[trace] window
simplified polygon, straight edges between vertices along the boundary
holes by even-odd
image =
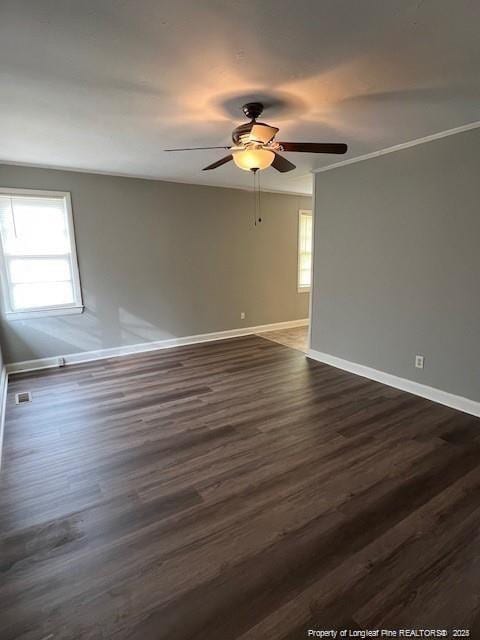
[[[79,313],[83,310],[74,237],[70,197],[69,193],[11,189],[0,189],[0,232],[2,255],[2,292],[5,312],[8,319],[20,319],[50,315],[59,315]]]
[[[298,292],[306,292],[310,291],[311,283],[312,257],[312,211],[300,210],[299,213],[298,236]]]

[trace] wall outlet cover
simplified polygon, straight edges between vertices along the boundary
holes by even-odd
[[[415,358],[415,367],[421,369],[425,368],[424,367],[424,356],[420,355],[416,355]]]

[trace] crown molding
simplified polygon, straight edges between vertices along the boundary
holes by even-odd
[[[439,132],[420,138],[362,155],[312,170],[312,173],[315,174],[327,171],[377,157],[426,143],[453,135],[475,129],[480,128],[480,121],[476,121],[471,123],[447,130]]]
[[[252,192],[251,185],[246,186],[226,184],[208,184],[201,182],[193,182],[186,180],[165,178],[148,175],[113,172],[106,171],[55,165],[46,165],[44,164],[5,160],[0,158],[0,166],[7,166],[56,171],[78,173],[136,180],[142,180],[172,184],[179,184],[216,189],[239,190]],[[262,187],[260,192],[301,197],[312,197],[312,192],[308,193],[291,190],[268,189]],[[306,177],[304,175],[297,178]],[[311,175],[310,173],[305,175]]]

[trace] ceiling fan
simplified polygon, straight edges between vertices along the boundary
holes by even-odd
[[[271,166],[278,171],[283,173],[296,169],[295,165],[285,158],[278,152],[294,152],[340,154],[346,153],[348,145],[341,143],[309,143],[279,142],[274,139],[280,129],[256,120],[264,110],[264,104],[257,102],[252,102],[244,105],[242,110],[250,122],[237,126],[232,133],[233,146],[224,146],[172,149],[168,149],[164,151],[188,151],[210,149],[223,149],[230,150],[230,154],[203,168],[204,171],[215,169],[233,160],[239,168],[255,172]]]

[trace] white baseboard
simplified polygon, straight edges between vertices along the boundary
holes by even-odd
[[[480,417],[480,402],[479,402],[432,387],[390,374],[373,368],[355,363],[321,352],[309,348],[308,357],[318,361],[355,374],[410,393],[475,416]]]
[[[64,360],[65,365],[87,362],[102,359],[170,348],[186,345],[232,338],[275,330],[306,326],[309,322],[308,318],[269,324],[195,335],[123,346],[101,349],[57,356],[7,364],[7,373],[9,374],[59,367],[59,358]]]
[[[5,366],[1,369],[0,378],[0,469],[1,471],[2,462],[3,440],[4,434],[5,414],[7,393],[8,377],[7,371]]]

